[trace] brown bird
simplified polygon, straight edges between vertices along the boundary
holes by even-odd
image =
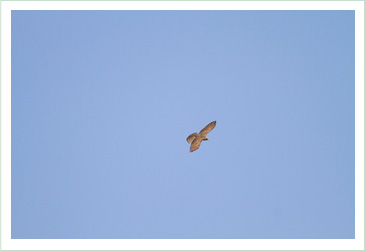
[[[209,132],[213,130],[216,125],[216,121],[214,121],[210,123],[199,132],[199,134],[198,134],[195,132],[188,136],[187,139],[186,139],[189,144],[191,143],[190,150],[190,152],[192,152],[196,150],[200,147],[201,142],[204,140],[210,140],[206,137]]]

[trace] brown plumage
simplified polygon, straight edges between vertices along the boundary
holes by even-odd
[[[201,142],[204,140],[210,140],[205,136],[212,130],[213,130],[216,125],[216,121],[214,121],[210,123],[199,132],[199,134],[198,134],[195,132],[188,136],[187,139],[186,139],[189,144],[191,143],[190,150],[190,152],[192,152],[196,150],[200,147]]]

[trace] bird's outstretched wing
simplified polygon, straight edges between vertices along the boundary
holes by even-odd
[[[197,135],[196,131],[195,133],[193,133],[186,138],[188,139],[186,139],[189,144],[192,142],[193,142]]]
[[[216,121],[214,121],[210,123],[199,132],[199,135],[203,137],[204,137],[212,130],[213,130],[216,125]]]
[[[199,148],[202,141],[202,138],[198,137],[196,137],[191,144],[190,148],[190,152],[192,152],[198,149]]]

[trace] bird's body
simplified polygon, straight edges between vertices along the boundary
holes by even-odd
[[[205,127],[199,132],[199,134],[195,132],[189,135],[186,140],[190,144],[191,142],[190,151],[191,152],[192,152],[196,150],[200,147],[201,142],[204,140],[209,140],[206,136],[216,125],[216,121],[213,121]]]

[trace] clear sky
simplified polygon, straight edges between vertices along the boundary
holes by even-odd
[[[354,11],[12,11],[12,238],[290,238],[354,238],[354,117]],[[197,151],[190,153],[186,137],[216,119],[217,125]]]

